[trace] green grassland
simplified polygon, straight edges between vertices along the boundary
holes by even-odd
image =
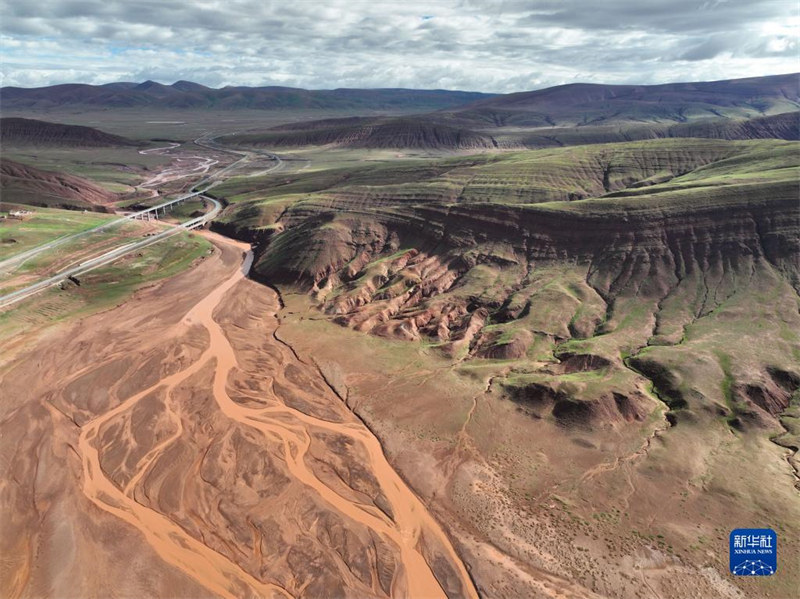
[[[140,240],[146,232],[153,230],[138,222],[126,221],[116,226],[88,233],[31,257],[17,264],[7,272],[0,273],[0,293],[5,294],[23,286],[33,278],[42,278],[63,270],[69,266],[77,264],[91,257],[100,255],[128,242]]]
[[[122,300],[142,285],[171,276],[186,268],[195,260],[209,252],[212,246],[203,238],[191,233],[181,233],[80,276],[80,286],[69,283],[46,290],[3,311],[0,315],[0,337],[7,338],[23,330],[30,331],[64,319],[106,308]],[[19,207],[33,212],[22,219],[0,219],[0,261],[54,240],[81,232],[86,234],[29,259],[0,274],[0,293],[6,293],[86,259],[142,237],[147,232],[153,230],[156,225],[142,222],[129,222],[94,233],[92,229],[120,217],[109,214],[40,207],[32,208],[3,202],[1,215]],[[181,220],[203,207],[202,201],[182,204],[173,216]],[[97,166],[103,173],[108,172],[108,166]]]
[[[195,198],[176,205],[171,208],[162,219],[171,222],[183,222],[207,212],[211,207],[210,203],[202,199]]]
[[[90,212],[83,212],[39,207],[31,209],[27,206],[20,206],[3,203],[0,209],[0,215],[7,214],[10,210],[23,209],[30,210],[34,213],[21,220],[11,219],[0,219],[0,260],[4,260],[16,254],[26,251],[44,243],[69,235],[94,228],[117,217],[113,215]]]
[[[799,163],[796,143],[777,141],[733,142],[717,140],[670,139],[630,143],[490,154],[429,160],[397,159],[393,161],[278,174],[247,178],[235,177],[214,189],[214,194],[234,204],[259,203],[267,207],[269,200],[288,198],[299,200],[307,195],[324,193],[329,196],[358,201],[365,207],[382,201],[470,203],[484,202],[530,204],[597,198],[611,194],[650,195],[660,191],[687,189],[695,186],[721,185],[768,179],[787,180]],[[246,208],[238,206],[228,212],[229,218],[235,220],[237,212]],[[247,216],[252,218],[252,207],[247,207]]]
[[[114,262],[80,276],[80,285],[67,282],[15,304],[0,314],[0,336],[7,338],[19,332],[43,328],[54,322],[108,307],[122,300],[143,285],[174,275],[211,250],[210,242],[194,234],[184,232],[133,253],[121,257]],[[160,229],[158,223],[130,222],[96,232],[91,229],[120,217],[97,212],[21,206],[4,202],[0,207],[4,213],[13,208],[31,209],[33,213],[21,220],[11,219],[0,220],[0,261],[51,241],[81,232],[86,234],[8,268],[0,277],[1,293],[6,293],[83,261]],[[67,148],[25,145],[3,147],[3,157],[43,169],[84,177],[112,191],[123,193],[172,160],[169,156],[139,153],[139,148]],[[203,201],[199,200],[178,206],[169,217],[182,222],[204,208]],[[39,202],[43,199],[43,193],[34,188],[31,192]]]
[[[47,289],[0,312],[0,340],[7,339],[23,330],[27,333],[67,319],[85,315],[117,305],[142,286],[173,276],[189,267],[195,261],[210,253],[213,245],[198,235],[185,232],[121,257],[112,263],[88,272],[79,277],[80,285],[69,283]]]

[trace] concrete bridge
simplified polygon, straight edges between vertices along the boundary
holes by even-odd
[[[186,230],[202,227],[216,217],[222,209],[222,205],[215,199],[205,196],[204,199],[208,200],[213,206],[212,210],[205,214],[165,230],[153,236],[116,248],[96,257],[91,258],[75,266],[70,267],[54,275],[34,283],[26,287],[0,297],[0,308],[4,308],[49,287],[59,284],[66,279],[85,273],[114,261],[124,255],[148,246]],[[166,204],[174,204],[178,202],[174,200]],[[197,192],[189,197],[201,194]],[[188,198],[184,196],[183,201]]]
[[[126,219],[139,220],[145,220],[158,219],[160,215],[166,215],[167,211],[173,207],[193,198],[201,195],[203,191],[193,191],[189,193],[154,206],[125,216]]]

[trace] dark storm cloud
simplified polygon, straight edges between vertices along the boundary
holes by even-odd
[[[359,0],[271,2],[243,0],[153,1],[120,2],[93,0],[0,0],[3,84],[30,86],[73,81],[102,82],[151,78],[168,83],[183,78],[209,85],[288,85],[313,88],[352,87],[409,87],[474,89],[500,92],[534,88],[579,80],[615,83],[710,79],[796,71],[798,8],[793,1],[693,0],[627,0],[499,1],[453,0],[434,3],[411,0],[387,3]]]
[[[666,32],[677,34],[700,31],[738,30],[749,23],[772,19],[781,14],[789,16],[796,4],[782,0],[673,0],[666,2],[619,0],[605,0],[601,2],[588,2],[584,0],[560,0],[551,2],[534,2],[535,8],[522,20],[520,24],[537,25],[548,24],[591,31],[621,31],[638,29],[655,33]]]
[[[736,42],[728,36],[719,36],[706,39],[697,44],[680,54],[679,59],[683,60],[692,61],[706,60],[714,58],[724,51],[736,49]]]

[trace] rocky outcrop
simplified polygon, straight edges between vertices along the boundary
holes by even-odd
[[[753,377],[750,381],[739,383],[733,386],[732,392],[735,398],[750,408],[757,408],[774,417],[779,417],[789,406],[793,396],[800,388],[800,377],[794,373],[779,369],[768,369],[760,377]]]
[[[666,404],[668,422],[719,417],[732,426],[773,427],[788,405],[786,392],[753,373],[771,363],[795,376],[783,357],[792,353],[791,334],[780,329],[797,320],[796,296],[800,288],[800,211],[797,181],[788,175],[796,162],[786,142],[772,145],[704,141],[681,144],[669,140],[619,146],[604,146],[511,156],[447,171],[431,167],[431,175],[411,191],[423,195],[443,179],[469,181],[445,199],[394,196],[407,173],[395,167],[389,185],[369,186],[366,172],[351,173],[350,184],[339,186],[349,174],[336,172],[326,178],[332,187],[308,194],[279,213],[268,243],[258,246],[252,276],[267,283],[297,286],[311,293],[322,313],[338,324],[378,336],[413,341],[422,340],[456,362],[484,360],[520,370],[524,383],[549,389],[533,411],[563,425],[588,427],[638,421],[653,412],[656,398]],[[585,193],[597,193],[594,199],[533,202],[487,201],[469,193],[470,184],[511,190],[503,197],[521,199],[531,188],[568,180],[574,172]],[[729,344],[745,339],[762,347],[774,334],[790,341],[783,348],[730,358]],[[783,297],[779,315],[764,313],[757,327],[744,324],[760,307],[756,297]],[[704,319],[715,323],[697,329],[687,341],[691,326]],[[712,338],[710,330],[726,332],[726,340]]]
[[[637,392],[632,396],[616,391],[601,394],[590,399],[581,398],[556,386],[539,382],[527,382],[523,384],[509,384],[505,386],[508,398],[518,405],[520,410],[536,419],[550,418],[562,426],[584,428],[613,425],[626,422],[643,420],[649,412],[649,401]]]
[[[479,262],[497,257],[484,248],[503,246],[511,258],[508,265],[544,261],[576,261],[588,265],[591,281],[601,294],[609,295],[643,277],[672,279],[684,277],[699,268],[709,268],[711,261],[734,266],[753,259],[765,259],[795,280],[799,269],[798,258],[796,186],[780,183],[763,185],[754,190],[744,186],[707,191],[701,207],[692,202],[663,204],[646,201],[615,207],[611,200],[586,202],[575,208],[494,205],[415,206],[340,213],[322,210],[309,216],[287,214],[287,223],[302,219],[261,250],[255,268],[261,275],[283,283],[299,283],[311,288],[355,260],[365,264],[407,246],[438,257],[456,271],[465,271]]]

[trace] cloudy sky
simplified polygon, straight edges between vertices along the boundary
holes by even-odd
[[[526,90],[577,81],[613,83],[649,83],[716,79],[798,72],[798,36],[800,17],[797,0],[521,0],[498,1],[456,0],[390,2],[353,0],[141,0],[126,2],[107,0],[0,0],[0,39],[2,84],[30,87],[69,82],[100,83],[153,79],[167,84],[183,78],[215,87],[227,85],[282,85],[318,89],[342,87],[396,87],[458,89],[498,92]]]

